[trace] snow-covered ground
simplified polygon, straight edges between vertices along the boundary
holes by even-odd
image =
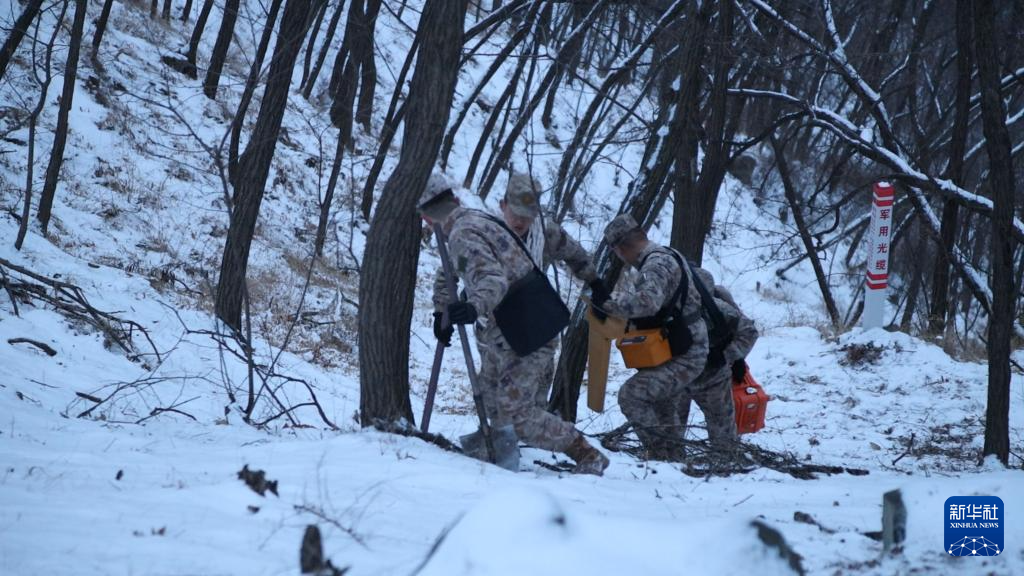
[[[518,475],[443,450],[420,440],[359,429],[353,417],[359,405],[354,326],[356,287],[365,224],[356,216],[361,178],[376,147],[368,134],[347,160],[325,261],[318,266],[304,309],[329,323],[300,323],[286,353],[279,350],[301,295],[315,221],[316,201],[330,163],[317,167],[321,147],[329,157],[335,136],[320,102],[292,96],[250,267],[256,361],[310,385],[335,431],[310,407],[296,410],[297,427],[280,417],[258,430],[240,420],[248,374],[242,360],[218,347],[206,292],[217,268],[226,221],[220,184],[185,123],[208,145],[220,141],[246,69],[241,50],[228,72],[223,104],[207,102],[197,86],[158,62],[186,40],[187,30],[150,21],[137,5],[116,3],[106,43],[109,82],[125,86],[100,105],[86,64],[75,100],[65,179],[59,191],[51,240],[31,231],[23,252],[12,248],[24,174],[24,146],[7,143],[0,159],[0,259],[80,286],[94,307],[137,322],[148,330],[160,358],[136,335],[141,358],[133,362],[85,325],[73,325],[54,311],[20,303],[18,314],[0,291],[0,574],[298,574],[298,547],[306,524],[320,525],[328,558],[356,574],[694,574],[789,573],[788,565],[761,542],[751,520],[779,530],[810,573],[1024,573],[1021,473],[988,462],[978,467],[985,410],[986,366],[952,359],[936,345],[899,333],[854,331],[836,336],[823,328],[825,317],[809,266],[798,266],[780,280],[770,256],[787,233],[771,205],[754,206],[749,190],[727,178],[705,264],[763,330],[748,363],[771,396],[767,427],[748,440],[814,463],[868,470],[802,481],[767,469],[725,478],[693,479],[671,464],[641,462],[617,452],[604,478],[561,475],[533,462],[552,462],[550,453],[526,448]],[[949,495],[999,495],[1007,508],[1006,553],[997,558],[948,558],[943,549],[943,503]],[[630,179],[610,162],[597,167],[568,229],[590,248],[621,199],[620,182]],[[453,439],[476,428],[462,358],[454,346],[448,351],[431,430]],[[433,349],[428,300],[437,255],[427,247],[421,257],[411,363],[414,412],[419,416]],[[379,69],[378,114],[384,109],[411,35],[386,11],[378,28]],[[898,487],[908,508],[907,541],[901,552],[890,555],[864,533],[880,530],[882,494]],[[534,145],[541,181],[549,178],[560,157],[550,141],[570,135],[578,102],[558,102],[558,126]],[[613,395],[629,372],[614,360],[607,413],[592,414],[581,399],[579,427],[590,435],[622,423]],[[461,179],[485,118],[476,106],[453,150],[451,173]],[[1024,379],[1015,374],[1011,402],[1011,445],[1017,454],[1024,445]],[[23,61],[0,89],[4,103],[32,98]],[[245,464],[278,482],[277,495],[258,496],[236,476]],[[456,97],[457,106],[487,68],[488,58],[478,56],[463,69]],[[309,400],[306,386],[277,379],[270,381],[287,407]],[[628,170],[639,162],[637,147],[624,147],[614,159]],[[14,337],[39,340],[57,351],[52,358],[30,344],[6,342]],[[48,150],[53,112],[44,118],[38,150]],[[257,420],[272,418],[278,411],[265,397],[256,410]],[[849,304],[851,283],[836,282],[840,308]],[[576,293],[564,273],[558,279],[568,299]],[[83,417],[95,402],[76,393],[103,399],[121,390]],[[669,217],[653,233],[664,240]],[[500,81],[483,94],[495,100]],[[200,58],[214,39],[209,29]],[[414,27],[415,11],[402,15]]]

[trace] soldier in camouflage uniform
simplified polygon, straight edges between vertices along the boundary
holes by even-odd
[[[743,380],[746,370],[745,359],[758,337],[758,332],[752,320],[743,314],[726,288],[715,284],[712,275],[701,268],[693,267],[693,272],[708,286],[714,286],[713,296],[728,325],[736,327],[728,344],[720,351],[711,350],[704,369],[691,388],[682,394],[677,405],[680,422],[683,426],[687,425],[691,400],[695,401],[704,414],[708,437],[713,447],[726,451],[738,441],[731,382]]]
[[[601,475],[609,460],[596,449],[568,422],[545,410],[537,401],[541,380],[548,374],[553,343],[523,357],[518,357],[501,333],[493,316],[493,310],[502,300],[511,285],[531,272],[535,263],[498,219],[483,212],[462,207],[442,177],[436,176],[431,179],[421,199],[420,211],[428,222],[440,222],[449,239],[449,252],[456,272],[463,281],[466,300],[445,304],[452,324],[477,324],[477,337],[484,367],[479,381],[488,395],[493,426],[512,424],[518,436],[534,447],[567,453],[576,463],[575,472]],[[568,245],[557,237],[545,238],[545,244],[551,244],[553,259]],[[435,303],[443,302],[444,296],[435,295]]]
[[[689,330],[693,342],[681,353],[674,350],[674,357],[659,366],[640,369],[621,386],[618,395],[620,409],[634,428],[649,457],[653,459],[675,459],[681,454],[679,442],[682,432],[677,413],[679,397],[696,392],[696,380],[703,370],[708,356],[708,339],[706,326],[701,314],[700,293],[694,288],[688,267],[679,265],[682,257],[667,248],[649,241],[644,231],[630,215],[618,215],[604,230],[605,239],[619,257],[638,271],[634,284],[606,301],[596,297],[592,301],[597,309],[613,316],[629,319],[631,324],[674,309],[680,305],[674,297],[685,275],[687,290],[679,296],[683,306],[677,315]]]
[[[556,222],[542,217],[538,201],[540,185],[527,174],[513,173],[510,177],[505,196],[500,205],[503,220],[508,228],[517,234],[528,248],[532,262],[545,272],[552,263],[563,262],[573,275],[587,284],[595,294],[608,294],[598,277],[590,254]],[[485,405],[490,419],[497,416],[494,400],[494,390],[500,375],[497,370],[500,365],[491,345],[499,334],[498,328],[484,319],[476,323],[476,333],[481,362],[479,382],[483,388]],[[552,339],[542,350],[537,361],[531,368],[538,371],[536,379],[538,384],[534,398],[539,407],[546,409],[550,388],[554,373],[557,339]],[[443,268],[438,268],[434,284],[434,333],[437,338],[449,346],[453,328],[442,326],[442,312],[450,300]]]

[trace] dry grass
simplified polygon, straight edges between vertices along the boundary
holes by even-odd
[[[848,344],[839,349],[846,355],[839,361],[842,366],[858,367],[877,364],[880,360],[886,348],[882,346],[875,345],[873,341],[866,344]]]

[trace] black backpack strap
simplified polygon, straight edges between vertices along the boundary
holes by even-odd
[[[532,264],[533,268],[543,273],[534,261],[531,253],[528,247],[519,235],[514,232],[504,221],[486,212],[477,210],[481,215],[497,224],[512,236],[518,246],[522,249],[528,260]]]
[[[701,297],[702,303],[713,323],[717,326],[725,326],[725,318],[723,314],[712,296],[697,274],[695,273],[687,260],[686,265],[689,269],[696,287]]]
[[[722,350],[712,350],[712,353],[716,353],[720,355],[726,346],[732,341],[736,326],[728,324],[723,313],[706,287],[692,268],[687,260],[687,265],[690,269],[695,284],[701,296],[702,305],[713,325],[708,327],[710,335],[715,328],[727,327],[729,331],[727,336],[724,341],[719,344]]]
[[[676,290],[669,302],[674,306],[678,306],[680,314],[684,308],[683,301],[688,294],[689,284],[688,275],[684,267],[684,259],[674,249],[666,248],[665,251],[675,259],[680,268],[681,278]],[[638,272],[643,266],[647,260],[656,250],[654,250],[643,258],[637,267]],[[663,308],[656,313],[656,316],[664,316],[668,314],[671,308],[667,311]]]

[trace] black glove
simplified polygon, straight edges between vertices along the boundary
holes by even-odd
[[[744,359],[739,359],[733,363],[731,367],[732,377],[733,382],[742,382],[746,375],[747,371],[747,367]]]
[[[468,302],[461,301],[448,304],[448,313],[451,324],[472,324],[478,319],[478,313],[474,306]]]
[[[610,293],[600,278],[596,278],[595,280],[591,281],[588,285],[591,290],[591,308],[592,312],[597,319],[603,321],[607,319],[608,315],[602,308],[605,303],[610,299]]]
[[[709,351],[705,369],[717,370],[725,366],[726,362],[723,348],[712,346]]]
[[[591,290],[591,300],[595,307],[601,308],[609,300],[611,295],[609,290],[605,286],[603,282],[600,278],[597,278],[590,282],[588,286]]]
[[[443,343],[445,347],[449,347],[451,344],[451,339],[455,328],[449,323],[446,327],[443,323],[443,312],[434,312],[433,331],[435,337],[438,341]]]

